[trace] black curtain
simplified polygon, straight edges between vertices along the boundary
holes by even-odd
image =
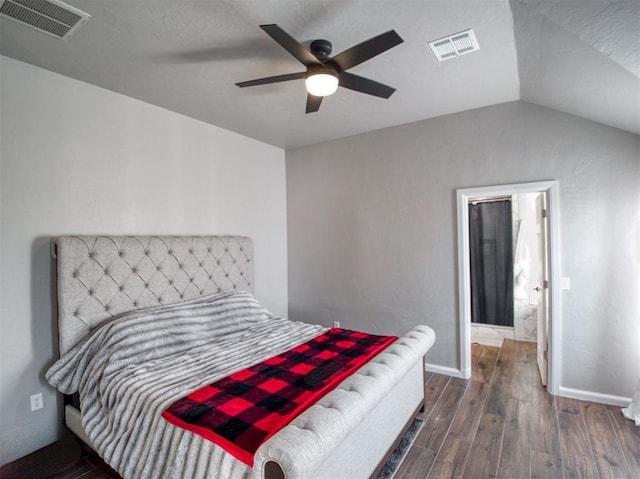
[[[510,200],[500,200],[469,205],[470,250],[471,278],[472,322],[505,326],[513,326],[513,253],[512,230],[512,209]]]

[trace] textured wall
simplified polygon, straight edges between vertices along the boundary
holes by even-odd
[[[256,296],[278,315],[287,311],[285,151],[117,94],[64,77],[1,56],[1,177],[0,368],[0,465],[55,440],[59,421],[55,391],[45,383],[42,375],[56,354],[49,238],[61,234],[241,234],[254,238]],[[44,410],[29,412],[29,395],[44,390]]]
[[[430,363],[458,369],[458,301],[455,191],[460,188],[556,179],[560,182],[563,275],[572,277],[572,290],[563,292],[562,351],[564,360],[560,384],[568,388],[631,397],[640,372],[640,303],[640,254],[638,250],[640,186],[640,145],[638,136],[524,102],[512,102],[347,138],[287,152],[287,184],[289,268],[289,317],[326,324],[339,319],[343,326],[384,333],[399,333],[422,321],[434,327],[438,340],[427,358]]]

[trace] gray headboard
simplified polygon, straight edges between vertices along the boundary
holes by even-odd
[[[64,354],[83,338],[90,330],[104,320],[126,311],[175,302],[230,289],[253,292],[253,246],[250,238],[237,236],[66,236],[53,239],[53,251],[57,261],[58,316],[60,353]]]

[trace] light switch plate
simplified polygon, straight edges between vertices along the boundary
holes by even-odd
[[[570,290],[571,288],[571,278],[569,277],[562,277],[561,280],[561,289],[564,290]]]

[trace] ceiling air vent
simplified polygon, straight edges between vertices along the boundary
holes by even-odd
[[[57,0],[0,0],[0,16],[34,28],[39,31],[65,40],[69,39],[90,17],[90,15]]]
[[[464,31],[438,39],[429,43],[430,48],[438,60],[438,61],[442,61],[460,56],[478,50],[479,47],[472,28]]]

